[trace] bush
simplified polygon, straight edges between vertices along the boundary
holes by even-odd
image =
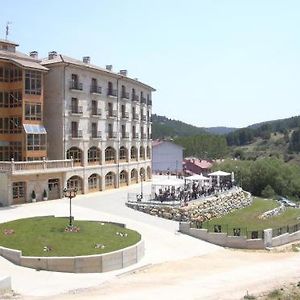
[[[277,195],[276,194],[273,188],[268,184],[262,191],[261,193],[262,197],[267,198],[273,198]]]

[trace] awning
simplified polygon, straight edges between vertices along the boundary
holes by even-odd
[[[47,134],[45,127],[41,125],[29,124],[23,124],[24,129],[27,134]]]

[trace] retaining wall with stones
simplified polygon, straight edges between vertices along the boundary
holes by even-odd
[[[221,194],[213,196],[190,202],[187,206],[182,207],[178,206],[168,206],[164,205],[139,202],[127,202],[126,205],[131,208],[152,215],[172,220],[185,222],[192,221],[198,221],[202,222],[227,214],[232,211],[248,206],[252,203],[252,198],[250,194],[239,189],[235,189],[225,194]]]
[[[35,269],[60,272],[83,273],[98,273],[121,269],[136,263],[143,257],[145,252],[144,241],[139,241],[137,244],[123,249],[108,253],[96,255],[65,257],[36,257],[22,256],[22,251],[6,248],[0,246],[0,255],[12,262],[18,265]]]

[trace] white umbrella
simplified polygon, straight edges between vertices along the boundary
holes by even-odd
[[[211,176],[228,176],[232,174],[227,172],[222,171],[218,170],[220,171],[216,171],[207,175]]]
[[[199,174],[195,174],[186,178],[188,180],[196,180],[198,181],[209,180],[209,178],[202,175],[202,172],[199,176]]]

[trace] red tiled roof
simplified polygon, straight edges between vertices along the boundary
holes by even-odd
[[[192,158],[188,158],[184,160],[195,165],[203,169],[208,169],[212,167],[212,163],[208,161],[204,160],[201,160]]]

